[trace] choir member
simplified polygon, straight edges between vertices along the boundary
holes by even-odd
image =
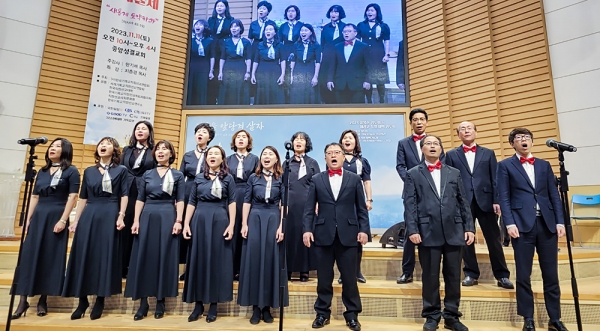
[[[179,171],[183,173],[185,182],[184,209],[184,213],[183,217],[185,220],[185,215],[190,195],[192,191],[196,186],[194,181],[197,175],[203,173],[208,145],[215,138],[215,129],[208,123],[201,123],[196,126],[194,130],[196,141],[196,146],[194,150],[186,152],[182,158]],[[188,245],[188,240],[181,240],[184,235],[180,235],[180,247],[179,264],[185,264],[187,259]],[[186,274],[182,274],[179,280],[183,280]]]
[[[373,201],[372,197],[371,178],[371,167],[367,159],[362,156],[362,152],[357,132],[353,130],[345,130],[340,137],[339,142],[344,149],[345,156],[343,169],[355,173],[360,176],[363,183],[366,201],[367,210],[371,210]],[[361,264],[363,248],[362,245],[358,244],[357,257],[357,280],[362,283],[366,283],[366,278],[362,275],[361,268]],[[368,232],[369,242],[371,238],[370,232]],[[338,280],[340,284],[342,280],[341,276]]]
[[[137,189],[138,183],[143,175],[146,171],[155,168],[156,165],[151,152],[154,147],[154,132],[152,124],[144,120],[136,123],[129,141],[129,145],[123,148],[121,160],[121,165],[125,166],[133,177],[128,191],[129,195],[128,203],[124,220],[126,229],[120,232],[121,239],[122,265],[122,277],[126,278],[128,273],[128,269],[133,241],[133,236],[131,232],[135,210],[135,202],[137,198]]]
[[[243,211],[243,220],[241,234],[244,238],[242,253],[242,259],[238,292],[238,305],[253,307],[253,313],[250,319],[250,324],[257,324],[262,320],[267,323],[273,323],[273,318],[269,308],[279,308],[282,304],[288,306],[287,292],[283,303],[281,303],[279,297],[281,262],[279,254],[280,250],[279,242],[283,241],[281,200],[284,193],[284,186],[282,180],[282,168],[277,150],[273,146],[268,146],[263,149],[260,158],[260,163],[255,173],[251,175],[245,188]],[[285,285],[287,291],[287,280]]]
[[[290,79],[290,102],[293,104],[316,104],[318,99],[318,94],[317,87],[319,74],[321,63],[321,46],[317,43],[313,27],[309,24],[302,24],[300,31],[300,36],[297,41],[293,46],[294,56],[292,57]]]
[[[401,40],[399,43],[397,55],[396,68],[396,84],[401,92],[405,92],[405,87],[406,89],[405,83],[406,79],[405,75],[404,46],[404,40]]]
[[[256,7],[257,11],[258,19],[250,23],[248,38],[252,41],[251,56],[251,60],[255,57],[259,43],[264,40],[265,29],[268,24],[272,24],[276,27],[277,26],[275,21],[269,19],[268,16],[272,9],[272,4],[267,1],[259,1]],[[251,85],[250,90],[251,104],[256,104],[255,101],[257,90],[257,85]]]
[[[297,132],[291,138],[294,152],[294,156],[290,161],[288,212],[286,220],[286,231],[287,263],[288,279],[291,279],[291,272],[300,272],[300,282],[306,282],[309,278],[309,271],[316,270],[317,257],[313,255],[313,251],[304,245],[302,238],[303,234],[302,230],[304,206],[312,179],[315,174],[320,173],[320,168],[318,162],[314,159],[308,156],[307,153],[312,151],[313,147],[310,136],[304,132]]]
[[[216,321],[217,315],[217,303],[233,301],[233,262],[232,241],[236,210],[236,191],[234,178],[229,173],[225,152],[220,146],[213,146],[208,149],[202,174],[196,176],[187,207],[183,235],[185,239],[191,240],[189,249],[183,295],[183,301],[189,303],[195,302],[195,308],[188,318],[189,322],[196,321],[202,314],[204,310],[203,302],[209,302],[210,306],[206,319],[208,323]]]
[[[20,296],[20,301],[12,319],[17,319],[24,315],[29,307],[27,296],[41,295],[37,306],[37,316],[45,316],[47,312],[47,295],[57,296],[61,295],[64,278],[68,237],[68,232],[65,228],[69,222],[69,216],[76,202],[80,184],[80,174],[76,167],[71,165],[73,157],[73,151],[72,144],[66,138],[56,138],[50,145],[45,154],[46,165],[38,172],[30,200],[25,231],[27,235],[23,244],[18,282],[14,293]]]
[[[211,17],[208,18],[208,25],[215,43],[214,48],[214,58],[217,59],[221,57],[220,54],[221,44],[223,40],[230,37],[230,27],[231,23],[234,19],[230,13],[229,4],[227,0],[217,0],[214,5]],[[217,99],[219,95],[219,82],[211,78],[208,85],[207,96],[207,104],[212,105],[217,104]],[[220,72],[219,64],[217,61],[214,68],[210,68],[215,72]]]
[[[290,55],[295,53],[295,44],[298,40],[300,36],[300,30],[303,25],[303,23],[299,21],[301,17],[300,10],[296,5],[289,5],[284,11],[284,19],[286,22],[281,25],[278,32],[278,39],[283,43],[282,57],[288,61],[288,63],[293,60],[293,56]],[[291,100],[290,89],[288,82],[283,83],[285,103],[289,104]],[[291,75],[291,66],[286,66],[286,76]]]
[[[369,46],[367,65],[368,71],[368,81],[372,84],[376,85],[380,103],[385,103],[385,84],[390,83],[387,63],[390,57],[390,30],[389,25],[383,22],[381,8],[377,3],[372,3],[366,6],[363,22],[358,23],[357,27],[358,37]],[[367,103],[373,103],[372,96],[372,90],[368,88],[365,92]]]
[[[251,43],[248,39],[241,37],[244,32],[244,26],[240,20],[236,19],[232,21],[230,29],[231,37],[224,39],[220,46],[220,60],[218,80],[222,82],[220,90],[219,104],[230,105],[247,105],[250,103],[249,90],[249,83],[251,68]]]
[[[214,43],[214,39],[210,37],[211,32],[206,21],[202,19],[194,21],[192,34],[192,38],[190,42],[190,47],[191,51],[190,56],[187,95],[187,105],[207,105],[207,92],[209,79],[213,79],[214,75],[213,70],[215,58],[213,53]]]
[[[130,272],[125,289],[125,297],[130,297],[134,300],[141,299],[140,306],[134,317],[135,321],[143,319],[148,313],[148,297],[157,297],[157,302],[155,312],[155,319],[162,318],[164,314],[166,297],[176,297],[178,293],[178,266],[179,244],[178,235],[182,229],[182,219],[184,203],[184,176],[180,171],[170,168],[176,157],[175,149],[168,140],[162,140],[156,144],[152,154],[157,164],[157,168],[146,171],[139,182],[134,221],[132,232],[135,236],[129,268]]]
[[[246,189],[246,185],[251,175],[257,169],[259,162],[259,158],[250,152],[253,150],[252,137],[246,130],[238,130],[232,137],[230,148],[235,152],[226,158],[226,162],[236,183],[236,216],[233,239],[232,238],[234,258],[234,279],[239,280],[240,264],[242,253],[242,239],[241,235],[242,221],[242,209],[244,202],[244,197]]]
[[[257,85],[257,90],[256,97],[254,105],[281,104],[284,102],[282,85],[284,81],[286,59],[282,58],[282,44],[276,39],[277,28],[276,23],[265,23],[264,32],[264,40],[258,44],[253,61],[251,83]]]
[[[94,154],[96,165],[87,168],[84,172],[78,204],[74,221],[69,227],[69,231],[74,232],[62,296],[79,298],[78,306],[71,316],[72,320],[82,318],[89,305],[87,295],[96,295],[97,299],[90,314],[92,320],[100,318],[104,308],[104,298],[122,293],[121,266],[121,256],[118,249],[119,245],[118,231],[123,230],[125,226],[124,220],[131,183],[133,179],[126,167],[120,164],[121,155],[119,145],[115,138],[108,137],[100,139]]]
[[[320,42],[323,52],[319,77],[320,85],[320,94],[322,103],[331,104],[336,103],[335,93],[331,91],[327,88],[327,77],[331,62],[334,55],[334,47],[336,44],[344,41],[342,33],[343,29],[346,24],[342,21],[346,16],[345,12],[342,6],[338,5],[332,5],[326,13],[326,17],[332,21],[322,27],[321,38]]]

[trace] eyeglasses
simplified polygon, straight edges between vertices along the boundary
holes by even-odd
[[[472,127],[461,127],[460,129],[459,127],[459,132],[474,131],[474,128]]]
[[[328,156],[337,155],[341,155],[342,153],[342,151],[336,150],[334,151],[330,151],[326,152],[327,157]]]
[[[516,135],[514,138],[514,140],[518,140],[520,141],[527,140],[531,140],[532,138],[532,136],[530,135]]]
[[[424,145],[427,146],[435,146],[439,147],[440,145],[440,143],[436,141],[427,141],[429,142],[425,142]]]
[[[414,118],[413,117],[412,122],[426,122],[427,120],[427,119],[423,117],[424,118]]]

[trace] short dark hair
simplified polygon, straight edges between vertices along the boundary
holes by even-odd
[[[261,6],[265,6],[270,14],[271,10],[272,10],[272,4],[267,1],[261,1],[259,2],[258,3],[256,9],[257,7],[257,9],[261,7]]]
[[[329,20],[330,16],[330,12],[334,11],[339,13],[339,20],[346,18],[346,15],[344,10],[342,6],[340,5],[334,5],[330,7],[326,14],[326,16]]]
[[[206,152],[205,154],[204,163],[204,177],[209,180],[210,171],[210,167],[208,163],[208,158],[206,157],[208,153],[210,150],[215,148],[220,150],[222,157],[222,163],[221,163],[219,172],[217,176],[220,180],[224,179],[227,174],[229,174],[229,169],[228,165],[226,161],[226,155],[225,151],[221,146],[215,145],[216,146],[209,147]]]
[[[198,24],[202,24],[203,26],[203,30],[202,34],[203,38],[206,38],[210,36],[211,34],[211,30],[207,21],[203,19],[200,19],[195,22],[194,21],[193,27],[194,27]]]
[[[147,139],[148,148],[152,149],[154,146],[154,133],[153,126],[149,121],[143,120],[136,123],[133,128],[132,134],[129,141],[129,147],[135,147],[137,143],[137,140],[135,134],[136,129],[138,125],[142,124],[146,125],[149,131],[148,141]]]
[[[353,130],[348,129],[348,130],[343,131],[340,137],[339,142],[341,146],[343,139],[345,135],[349,133],[352,134],[355,140],[355,146],[353,152],[353,154],[357,156],[361,154],[362,151],[361,148],[357,132]],[[342,149],[343,151],[345,150],[343,149]]]
[[[284,19],[287,20],[288,20],[287,13],[290,8],[294,8],[296,12],[296,18],[295,18],[297,21],[301,19],[300,11],[299,7],[295,5],[289,5],[284,11]]]
[[[351,23],[347,23],[342,30],[342,31],[347,27],[352,27],[356,33],[357,31],[357,26],[355,24]]]
[[[340,143],[334,142],[327,144],[324,149],[324,153],[326,153],[328,148],[332,146],[336,146],[340,147],[340,148],[342,152],[344,151],[343,147]]]
[[[281,159],[279,154],[276,148],[272,146],[267,146],[265,147],[264,147],[259,156],[259,162],[257,167],[255,171],[255,173],[258,177],[262,176],[263,166],[261,161],[260,160],[261,157],[263,152],[268,149],[272,151],[273,151],[277,158],[277,162],[274,164],[273,169],[273,176],[278,180],[283,173],[283,169],[281,163]]]
[[[152,151],[152,155],[155,162],[158,163],[157,159],[156,158],[156,152],[159,146],[163,145],[169,150],[171,154],[168,161],[170,166],[174,162],[176,158],[176,154],[175,149],[172,143],[168,140],[162,140],[158,142],[157,142],[155,146]]]
[[[64,138],[59,137],[53,140],[47,150],[45,154],[45,158],[46,164],[41,170],[47,170],[51,168],[53,162],[49,158],[49,150],[52,145],[57,141],[61,141],[61,146],[60,165],[62,172],[68,168],[72,165],[73,153],[73,149],[72,145],[70,141]]]
[[[209,138],[208,143],[209,143],[214,139],[215,135],[215,129],[208,123],[201,123],[197,125],[194,130],[194,134],[196,134],[198,130],[204,128],[208,131],[209,135]]]
[[[252,137],[249,132],[243,129],[239,130],[233,134],[230,146],[231,148],[234,152],[238,150],[237,149],[235,142],[237,135],[241,133],[246,133],[246,134],[248,138],[248,144],[246,148],[246,149],[249,153],[251,151],[253,147],[252,142],[253,144],[253,140]]]
[[[94,155],[96,166],[99,166],[100,158],[99,154],[98,153],[98,148],[101,143],[105,141],[108,141],[113,147],[113,154],[111,157],[111,161],[112,167],[115,167],[119,165],[121,160],[121,151],[120,146],[118,142],[115,138],[106,136],[108,137],[104,137],[97,142],[96,148],[94,152]]]
[[[426,120],[428,120],[428,115],[426,111],[424,109],[420,108],[415,108],[411,110],[409,114],[409,121],[412,121],[413,116],[418,113],[420,113],[424,114]]]
[[[240,29],[240,36],[244,33],[245,29],[243,23],[240,19],[234,19],[230,24],[230,25],[229,29],[231,34],[231,28],[234,24],[238,26]]]
[[[515,128],[509,133],[508,140],[510,144],[514,143],[515,136],[519,134],[523,134],[530,135],[533,142],[534,135],[533,137],[533,134],[529,129],[525,128]]]
[[[267,21],[265,25],[264,24],[264,29],[266,29],[266,27],[271,26],[273,27],[275,32],[275,35],[274,38],[276,42],[278,38],[277,37],[278,27],[276,22],[272,21]],[[266,41],[266,36],[263,41],[267,42]]]
[[[313,146],[312,141],[310,137],[307,133],[301,131],[297,131],[299,132],[294,133],[291,139],[292,144],[294,140],[300,136],[303,136],[306,142],[305,146],[305,150],[304,153],[307,153],[313,150]]]
[[[381,9],[379,5],[375,3],[372,3],[366,6],[364,16],[365,22],[368,22],[367,13],[366,15],[367,10],[371,7],[375,9],[377,13],[376,17],[376,21],[380,23],[382,23],[382,16]]]
[[[213,18],[217,18],[218,15],[216,11],[216,5],[220,2],[224,4],[226,8],[224,14],[226,18],[231,18],[230,9],[229,4],[227,0],[217,0],[214,5],[212,15]]]
[[[425,141],[427,137],[434,137],[438,140],[440,147],[444,148],[443,147],[442,141],[440,137],[435,135],[427,135],[427,136],[420,140],[420,148],[423,148],[424,144]]]

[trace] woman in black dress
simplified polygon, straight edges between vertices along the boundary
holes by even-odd
[[[201,19],[194,22],[193,26],[192,37],[190,43],[190,57],[187,96],[187,105],[207,105],[207,99],[208,82],[214,78],[213,70],[215,62],[213,44],[214,39],[210,37],[211,32],[209,28],[206,20]]]
[[[107,137],[101,139],[94,154],[96,165],[87,168],[84,172],[81,188],[80,198],[76,211],[75,220],[69,227],[69,231],[74,232],[62,296],[79,298],[78,306],[71,316],[72,320],[82,318],[89,305],[87,295],[98,295],[90,315],[91,320],[100,318],[104,308],[104,298],[109,296],[122,293],[121,266],[121,256],[118,251],[119,243],[118,231],[125,228],[124,218],[132,179],[127,168],[119,164],[121,155],[119,145],[115,138]]]
[[[277,28],[276,24],[268,22],[264,29],[265,40],[259,43],[253,60],[251,83],[257,85],[257,92],[254,104],[257,105],[278,104],[282,104],[284,100],[282,85],[284,81],[286,59],[282,57],[282,44],[276,39]]]
[[[141,299],[140,306],[134,317],[136,321],[146,317],[149,309],[147,297],[157,297],[157,302],[155,312],[155,319],[163,318],[164,314],[166,297],[176,297],[178,293],[178,268],[179,242],[178,235],[182,229],[184,190],[184,177],[181,172],[170,168],[176,157],[175,149],[168,140],[162,140],[157,143],[152,153],[157,165],[156,169],[149,170],[142,176],[138,188],[139,192],[136,203],[135,217],[132,232],[135,236],[129,268],[130,272],[125,289],[125,297],[130,297],[134,300]]]
[[[224,39],[220,46],[220,62],[218,80],[222,82],[220,90],[219,104],[230,105],[249,105],[250,101],[249,90],[249,83],[251,68],[251,43],[248,39],[241,37],[244,31],[244,26],[240,20],[236,19],[232,21],[230,30],[231,34],[230,38]]]
[[[330,63],[332,63],[335,52],[334,46],[338,43],[344,41],[342,32],[345,25],[347,25],[342,21],[346,16],[343,6],[337,5],[331,6],[326,14],[326,17],[331,20],[329,24],[324,25],[322,29],[320,42],[323,54],[322,55],[321,67],[319,72],[320,90],[320,95],[322,103],[331,104],[336,103],[335,92],[331,91],[327,87],[327,77],[330,66]]]
[[[195,187],[195,183],[194,180],[198,174],[203,174],[203,173],[208,145],[215,137],[215,129],[208,123],[200,123],[194,129],[197,146],[194,150],[186,152],[182,158],[179,171],[183,173],[185,182],[184,209],[183,219],[185,219],[186,212],[190,194]],[[182,240],[183,235],[180,236],[180,245],[179,264],[185,264],[187,260],[188,244],[188,240]],[[180,276],[180,280],[184,280],[185,273]]]
[[[131,232],[131,227],[133,223],[135,211],[135,205],[138,193],[137,188],[138,183],[143,175],[146,171],[155,168],[156,165],[151,152],[154,147],[154,133],[152,124],[144,120],[136,123],[129,141],[129,145],[124,147],[122,153],[121,162],[129,171],[133,178],[128,189],[129,195],[125,218],[124,219],[126,230],[120,232],[121,240],[122,266],[122,278],[127,277],[129,263],[133,241],[133,236]]]
[[[73,150],[72,145],[66,138],[56,138],[50,145],[45,154],[46,165],[38,172],[30,202],[25,230],[27,235],[23,244],[19,276],[15,294],[20,295],[20,301],[12,319],[19,319],[29,307],[27,296],[40,295],[37,307],[37,316],[43,316],[47,314],[47,295],[61,296],[65,270],[68,235],[68,231],[64,231],[69,221],[69,216],[77,200],[77,195],[80,185],[80,174],[76,167],[71,165],[73,157]]]
[[[289,191],[289,203],[286,227],[287,238],[286,242],[287,252],[287,263],[288,279],[291,278],[291,272],[300,272],[300,281],[305,282],[309,280],[309,271],[316,270],[316,257],[312,255],[312,251],[303,244],[303,223],[304,203],[306,200],[313,175],[320,173],[320,168],[317,161],[305,154],[313,150],[311,138],[304,132],[296,132],[291,139],[294,151],[294,157],[290,160]]]
[[[236,191],[234,178],[229,173],[225,152],[219,145],[208,148],[203,174],[196,176],[194,181],[195,187],[191,192],[187,208],[183,233],[184,238],[191,241],[187,258],[187,264],[183,295],[183,301],[189,303],[195,302],[195,308],[188,318],[189,323],[196,320],[202,315],[204,309],[203,303],[209,302],[210,306],[206,319],[208,323],[215,321],[217,316],[217,303],[233,301],[233,262],[232,241],[236,210]]]
[[[249,54],[253,60],[257,52],[257,48],[259,43],[264,40],[264,29],[268,23],[273,24],[277,24],[268,18],[268,16],[272,9],[272,4],[267,1],[259,1],[256,7],[257,9],[257,14],[258,18],[250,23],[249,27],[248,38],[252,43],[251,53]],[[255,101],[257,90],[257,86],[252,84],[250,86],[250,96],[253,103],[251,104],[256,104]]]
[[[368,71],[367,81],[375,84],[378,92],[380,104],[385,102],[385,84],[390,83],[387,62],[389,61],[390,43],[390,29],[388,25],[382,21],[382,15],[380,6],[374,2],[366,6],[363,22],[358,23],[357,28],[357,37],[370,46],[369,51],[367,67]],[[372,89],[367,89],[365,93],[368,103],[373,103],[372,96]]]
[[[213,54],[215,59],[220,59],[220,48],[223,40],[230,37],[230,24],[235,18],[231,16],[228,1],[224,0],[217,0],[214,5],[211,17],[208,18],[208,24],[214,44],[213,48],[215,52]],[[209,81],[207,95],[207,104],[212,105],[217,104],[218,101],[220,84],[217,80],[211,79]],[[212,73],[220,71],[219,65],[218,61],[212,69],[211,67]]]
[[[290,86],[290,100],[292,104],[314,104],[318,103],[318,92],[317,87],[319,74],[321,63],[321,48],[316,39],[312,25],[308,24],[303,24],[300,30],[300,36],[294,45],[294,56],[290,66],[291,67]]]
[[[251,175],[246,186],[243,208],[243,220],[241,234],[244,238],[242,253],[242,260],[238,293],[238,304],[242,306],[253,306],[253,313],[249,323],[258,324],[262,320],[267,323],[273,323],[273,318],[269,308],[279,308],[281,304],[279,296],[280,279],[279,275],[281,270],[279,254],[279,243],[283,240],[281,202],[284,192],[284,187],[281,176],[283,172],[278,152],[273,146],[266,146],[261,153],[259,166],[255,173]],[[282,305],[288,305],[287,294]],[[287,281],[284,285],[287,293]]]
[[[344,169],[351,172],[358,174],[361,178],[363,182],[366,199],[367,210],[371,210],[373,201],[372,197],[371,180],[371,168],[367,159],[363,157],[358,135],[354,130],[345,130],[340,137],[339,142],[343,147],[345,155],[344,164]],[[361,262],[363,249],[361,244],[358,244],[357,271],[357,280],[362,283],[367,282],[361,271]],[[371,235],[369,231],[368,236],[370,242],[371,239]],[[341,277],[337,281],[341,283]]]
[[[278,39],[283,43],[282,58],[287,60],[288,65],[293,59],[289,56],[295,52],[295,44],[300,37],[300,30],[303,25],[303,23],[299,21],[301,17],[300,10],[296,5],[289,5],[284,11],[284,19],[286,22],[281,25],[278,32]],[[290,87],[288,82],[284,82],[283,89],[284,87],[284,96],[286,104],[292,103],[290,93]],[[289,76],[291,72],[291,67],[289,64],[286,68],[286,76]]]
[[[251,174],[255,172],[259,163],[259,158],[250,152],[253,147],[251,134],[245,130],[238,130],[232,137],[231,148],[235,153],[230,155],[226,158],[226,162],[230,170],[231,174],[235,179],[236,187],[236,216],[233,239],[232,238],[234,258],[234,281],[239,279],[241,255],[242,255],[242,238],[240,233],[242,226],[242,210],[247,182]]]

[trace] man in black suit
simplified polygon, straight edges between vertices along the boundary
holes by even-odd
[[[346,308],[344,315],[347,326],[352,330],[358,331],[362,328],[358,320],[358,315],[362,310],[356,275],[357,271],[357,241],[363,245],[368,241],[369,222],[362,181],[359,175],[343,170],[344,156],[342,145],[335,143],[330,143],[325,148],[325,158],[328,170],[314,175],[309,189],[304,211],[303,232],[303,240],[305,245],[310,248],[314,241],[313,249],[319,258],[317,266],[317,275],[318,279],[317,290],[318,297],[314,306],[317,315],[312,325],[313,328],[320,328],[328,324],[330,320],[334,273],[333,268],[335,262],[340,272],[342,281],[342,300]],[[315,220],[315,208],[318,202],[318,215]]]
[[[419,257],[422,270],[423,285],[422,289],[423,307],[422,316],[426,318],[423,331],[435,331],[441,318],[444,317],[444,328],[455,331],[469,331],[458,319],[462,314],[458,311],[460,300],[460,283],[462,251],[465,244],[470,245],[474,242],[474,224],[469,211],[469,205],[459,170],[442,164],[439,159],[442,148],[441,138],[434,136],[426,136],[420,143],[425,161],[408,171],[405,183],[405,196],[404,201],[407,233],[411,242],[419,246]],[[444,309],[442,313],[439,290],[440,284],[439,275],[443,256],[443,274],[445,285]]]
[[[428,135],[425,133],[428,123],[428,115],[426,111],[420,108],[414,108],[409,115],[409,119],[413,132],[410,136],[402,139],[398,142],[397,155],[397,163],[396,170],[405,184],[406,182],[407,171],[423,162],[422,152],[420,146],[420,141]],[[405,236],[403,251],[402,266],[402,275],[398,278],[397,283],[402,284],[413,282],[413,273],[415,265],[415,245]],[[445,156],[442,147],[440,159],[444,163]],[[403,193],[403,199],[405,194]]]
[[[331,65],[329,68],[327,88],[332,92],[335,88],[337,103],[364,103],[364,95],[363,90],[369,90],[372,86],[367,80],[367,67],[368,45],[360,41],[356,40],[357,30],[355,24],[346,24],[342,31],[344,42],[336,43]]]
[[[475,141],[477,132],[474,124],[470,122],[461,122],[457,128],[457,133],[463,144],[455,149],[448,151],[445,161],[446,164],[460,170],[470,207],[473,220],[477,219],[481,227],[489,252],[489,256],[494,276],[497,280],[497,285],[506,289],[513,289],[514,285],[509,280],[510,273],[507,267],[503,250],[500,242],[501,236],[497,215],[500,214],[500,207],[497,200],[496,179],[497,160],[494,151],[476,144]],[[463,252],[464,265],[463,270],[465,277],[462,282],[463,287],[477,285],[480,274],[474,245],[468,245]]]
[[[516,151],[515,155],[498,163],[497,175],[499,198],[499,202],[503,218],[515,252],[517,313],[524,317],[523,331],[535,331],[535,324],[533,319],[534,309],[534,300],[531,285],[531,276],[535,251],[537,251],[543,282],[544,301],[549,318],[548,330],[568,331],[560,320],[561,316],[560,305],[560,290],[557,259],[558,239],[565,234],[563,208],[555,182],[555,177],[549,162],[532,156],[530,151],[533,145],[533,134],[527,128],[516,128],[510,132],[508,139],[510,144]]]

